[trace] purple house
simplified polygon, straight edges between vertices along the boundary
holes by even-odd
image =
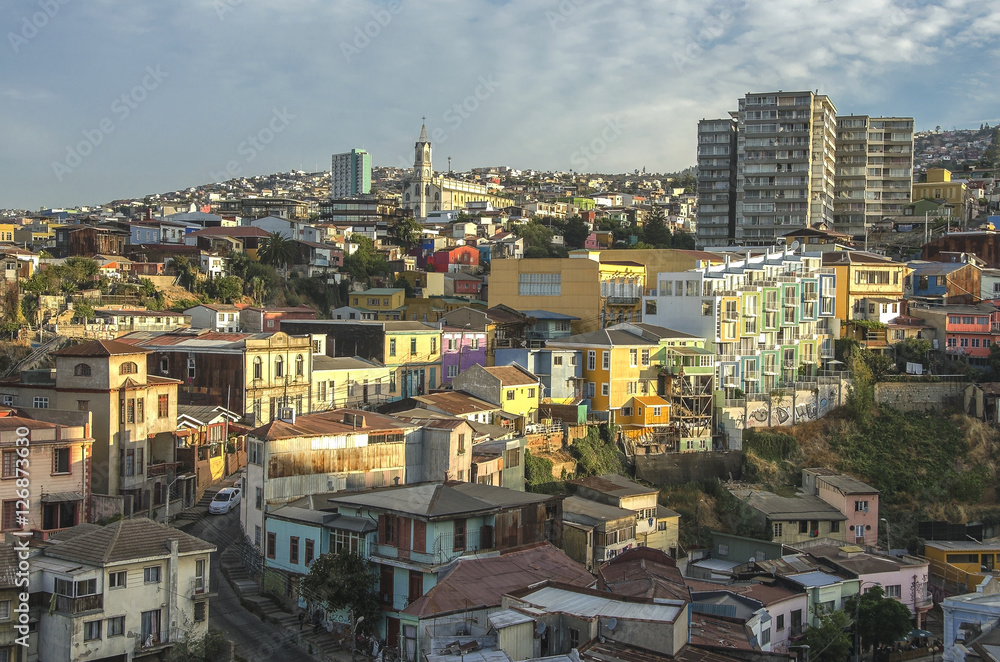
[[[485,366],[487,338],[486,331],[479,331],[468,328],[461,328],[445,325],[442,329],[442,362],[443,382],[450,383],[454,377],[476,364]]]

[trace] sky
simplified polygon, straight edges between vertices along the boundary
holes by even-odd
[[[976,127],[1000,122],[1000,3],[971,0],[439,0],[419,3],[409,0],[172,0],[166,3],[119,0],[5,0],[0,13],[0,208],[31,209],[101,203],[245,176],[285,171],[330,169],[330,155],[359,147],[370,151],[374,165],[410,166],[423,116],[432,141],[436,169],[466,170],[479,166],[608,173],[676,171],[695,164],[697,120],[727,116],[746,92],[814,89],[830,96],[840,113],[914,116],[917,129]]]

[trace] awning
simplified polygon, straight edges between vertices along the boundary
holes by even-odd
[[[84,497],[81,493],[75,492],[62,492],[58,493],[43,494],[40,500],[44,503],[52,503],[76,501],[82,501]]]

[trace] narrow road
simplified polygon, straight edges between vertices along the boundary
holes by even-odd
[[[294,634],[269,622],[263,622],[242,606],[236,593],[222,574],[220,568],[220,555],[229,545],[237,543],[241,536],[238,520],[239,508],[225,515],[206,516],[185,529],[188,533],[216,545],[218,549],[212,555],[211,564],[210,588],[219,594],[210,600],[209,625],[222,631],[228,639],[236,644],[236,655],[251,662],[317,662],[315,657],[309,655],[294,642]]]

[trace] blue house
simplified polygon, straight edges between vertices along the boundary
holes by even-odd
[[[920,260],[908,262],[907,266],[912,272],[904,278],[904,297],[928,300],[934,303],[949,304],[976,303],[981,296],[981,287],[982,273],[976,257],[970,254],[950,252],[941,252],[941,261],[926,261]]]
[[[544,388],[542,398],[548,398],[557,402],[583,398],[582,387],[583,379],[581,354],[580,350],[547,348],[538,349],[518,348],[496,349],[494,363],[498,366],[517,364],[539,377]]]
[[[453,561],[465,555],[509,549],[526,544],[547,541],[560,546],[563,496],[528,493],[482,484],[458,482],[434,482],[336,494],[328,500],[341,516],[377,523],[377,537],[367,546],[367,557],[379,567],[379,593],[385,620],[380,626],[380,635],[389,641],[398,641],[401,634],[407,646],[416,644],[417,634],[412,626],[400,631],[400,612],[437,584],[439,574]]]
[[[572,336],[571,323],[580,319],[574,316],[542,310],[522,311],[529,319],[529,324],[526,329],[525,336],[530,347],[543,347],[546,341]]]

